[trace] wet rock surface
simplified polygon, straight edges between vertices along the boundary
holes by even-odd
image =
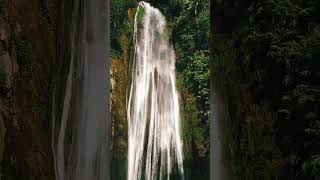
[[[1,167],[0,169],[1,179],[53,179],[53,175],[50,134],[50,112],[49,114],[51,90],[50,83],[52,70],[55,59],[55,32],[56,0],[50,0],[41,1],[33,0],[5,0],[0,2],[0,159]]]

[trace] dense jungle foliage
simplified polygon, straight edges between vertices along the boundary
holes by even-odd
[[[180,95],[180,100],[182,125],[185,166],[187,179],[209,179],[209,92],[209,53],[208,48],[210,27],[209,20],[209,0],[150,0],[149,3],[160,10],[166,16],[167,24],[167,32],[176,52],[177,85]],[[122,166],[121,172],[117,172],[116,168],[113,168],[113,178],[124,178],[124,174],[127,143],[126,132],[127,134],[125,107],[126,90],[129,86],[130,56],[133,47],[132,42],[132,37],[135,9],[138,5],[138,1],[132,0],[113,0],[111,3],[111,54],[112,61],[111,70],[111,75],[114,87],[111,93],[111,101],[113,128],[113,160],[112,164],[117,164],[114,166]],[[119,72],[126,73],[125,77]],[[122,102],[118,101],[121,96]],[[123,67],[127,67],[124,71]]]
[[[228,157],[226,161],[229,165],[230,179],[256,180],[273,179],[288,180],[315,180],[320,179],[320,120],[319,116],[320,94],[320,1],[308,0],[277,0],[255,1],[226,1],[213,1],[212,16],[213,20],[212,63],[212,77],[215,90],[219,96],[223,97],[225,111],[228,116],[223,119],[226,127],[224,131],[225,139],[228,143],[225,148]]]

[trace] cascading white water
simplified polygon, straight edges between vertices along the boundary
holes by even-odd
[[[175,53],[173,47],[169,45],[165,32],[166,23],[165,18],[158,9],[145,2],[140,2],[137,9],[135,17],[134,34],[134,52],[131,87],[128,102],[127,112],[128,122],[128,175],[128,180],[135,180],[146,179],[144,180],[170,179],[173,167],[176,163],[179,169],[182,179],[183,177],[183,159],[182,144],[180,136],[180,124],[178,94],[175,85],[176,81],[175,72]]]

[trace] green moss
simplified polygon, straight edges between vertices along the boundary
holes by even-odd
[[[144,8],[140,7],[139,7],[137,11],[138,11],[137,14],[138,12],[137,17],[137,22],[139,25],[142,21],[145,14],[145,12]]]
[[[172,34],[173,24],[171,22],[167,22],[167,23],[164,34],[165,34],[165,38],[169,40],[170,41],[172,41]]]
[[[19,66],[19,70],[20,76],[26,78],[30,78],[32,75],[32,42],[28,37],[24,36],[17,36],[16,38],[15,36],[13,40],[17,54],[17,62]]]
[[[31,41],[26,37],[17,37],[14,41],[16,49],[17,55],[17,59],[19,66],[24,66],[28,65],[28,60],[30,59],[32,46]]]
[[[120,59],[121,57],[121,52],[118,51],[114,49],[111,49],[110,51],[110,55],[111,59]]]
[[[32,112],[36,118],[42,120],[46,120],[48,118],[49,112],[49,111],[46,105],[37,103],[33,105],[31,109]]]

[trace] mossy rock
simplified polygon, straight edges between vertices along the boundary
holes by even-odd
[[[137,12],[138,10],[137,14],[138,12],[137,17],[137,22],[139,25],[142,21],[145,14],[145,9],[141,7],[138,7]]]

